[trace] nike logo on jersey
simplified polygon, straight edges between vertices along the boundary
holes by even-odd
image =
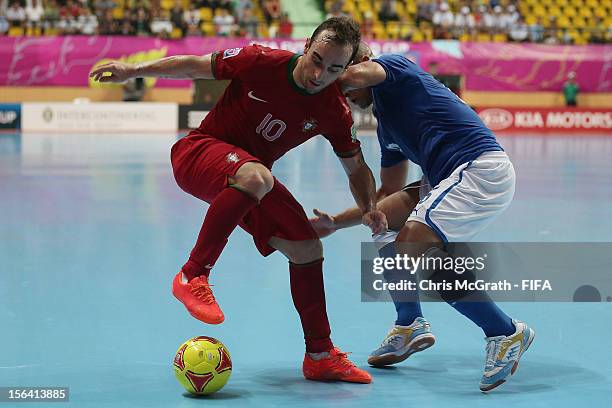
[[[251,91],[248,93],[248,97],[257,101],[264,102],[264,103],[268,103],[268,101],[261,99],[253,95],[253,91]]]
[[[398,145],[394,143],[391,143],[386,145],[386,149],[390,150],[399,151],[402,149]]]

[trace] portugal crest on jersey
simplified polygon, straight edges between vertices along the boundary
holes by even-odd
[[[315,130],[317,126],[317,122],[316,120],[311,118],[311,119],[304,120],[301,125],[302,126],[302,130],[304,133]]]
[[[240,159],[237,153],[233,152],[231,153],[229,153],[226,157],[226,161],[229,163],[237,163],[239,160]]]

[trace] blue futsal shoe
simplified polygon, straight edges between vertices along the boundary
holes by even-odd
[[[490,391],[500,385],[504,383],[509,376],[514,374],[518,367],[519,361],[524,352],[529,348],[535,336],[535,331],[522,322],[514,320],[512,321],[516,329],[515,333],[509,336],[505,336],[487,337],[486,354],[484,373],[480,383],[480,390],[484,392]]]
[[[403,361],[413,354],[424,350],[432,346],[435,342],[435,338],[430,329],[430,325],[428,321],[422,317],[417,317],[410,326],[394,326],[389,332],[381,344],[379,348],[373,351],[368,358],[368,364],[378,367],[395,364]]]

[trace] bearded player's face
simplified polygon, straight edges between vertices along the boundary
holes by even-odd
[[[303,67],[301,74],[301,78],[302,86],[310,93],[315,93],[320,91],[332,83],[344,72],[352,54],[352,47],[348,44],[344,45],[340,45],[333,41],[327,39],[326,30],[318,35],[316,39],[312,40],[306,45],[302,63]]]

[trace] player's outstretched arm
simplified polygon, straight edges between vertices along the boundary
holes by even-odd
[[[311,224],[321,238],[328,236],[338,230],[362,224],[362,211],[357,207],[352,207],[332,216],[318,209],[313,210],[315,217],[310,219]],[[381,185],[376,194],[376,199],[378,203],[385,198],[402,189],[406,183],[408,168],[408,161],[403,161],[393,166],[381,168],[380,176],[381,180]],[[382,207],[381,209],[388,219],[394,215],[386,212]]]
[[[373,233],[377,234],[387,229],[387,223],[385,215],[376,209],[376,195],[375,180],[370,169],[365,162],[361,150],[357,154],[351,157],[344,157],[340,158],[344,169],[348,176],[351,191],[362,214],[362,223],[370,227]]]
[[[386,78],[386,73],[384,69],[380,64],[368,60],[348,67],[346,71],[340,76],[339,81],[341,88],[345,91],[369,87],[377,85],[383,82]]]
[[[90,72],[89,76],[96,81],[103,82],[123,82],[131,78],[142,77],[156,77],[176,79],[214,79],[212,71],[212,54],[203,56],[189,55],[180,55],[172,56],[153,61],[136,64],[125,63],[120,61],[113,61],[99,66]]]

